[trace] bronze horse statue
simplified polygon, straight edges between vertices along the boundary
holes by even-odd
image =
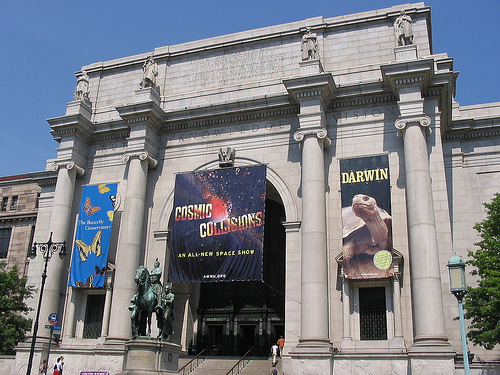
[[[131,300],[132,304],[129,308],[131,311],[132,335],[134,338],[138,336],[146,336],[150,337],[151,333],[151,322],[152,314],[157,304],[157,299],[155,294],[151,285],[150,276],[149,272],[145,266],[140,266],[137,270],[135,281],[138,285],[138,292]]]

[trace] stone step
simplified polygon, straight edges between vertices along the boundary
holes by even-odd
[[[212,357],[210,358],[206,358],[197,368],[190,372],[186,371],[183,373],[186,375],[224,375],[236,364],[240,357],[232,357],[216,358]],[[272,367],[272,363],[271,359],[263,358],[250,358],[250,360],[239,373],[239,375],[265,375],[269,374]],[[187,363],[193,358],[190,357],[181,357],[179,360],[179,369]],[[277,365],[278,372],[282,375],[281,365],[280,360]]]

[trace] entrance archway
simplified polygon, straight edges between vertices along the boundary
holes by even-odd
[[[218,351],[216,355],[241,355],[251,348],[251,355],[258,356],[268,355],[269,349],[276,339],[276,329],[283,332],[285,321],[285,229],[282,224],[285,219],[285,212],[282,204],[272,199],[266,199],[264,241],[263,281],[241,281],[237,282],[205,283],[201,285],[199,304],[197,348],[200,350],[210,345],[209,331],[208,327],[215,324],[223,326],[222,350]],[[276,197],[271,190],[269,197]]]

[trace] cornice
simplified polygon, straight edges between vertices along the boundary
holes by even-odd
[[[165,120],[165,114],[162,108],[157,103],[152,100],[148,100],[148,101],[117,106],[116,109],[121,117],[129,126],[133,126],[137,124],[147,124],[158,133],[160,132],[161,125]]]
[[[37,218],[38,212],[37,210],[31,210],[28,212],[14,212],[10,211],[6,213],[1,213],[0,216],[0,224],[4,224],[7,223],[11,224],[14,223],[31,222],[35,222]]]
[[[254,100],[244,102],[226,103],[218,105],[206,106],[193,109],[189,108],[185,110],[169,112],[167,116],[167,120],[161,128],[161,132],[175,131],[188,129],[222,125],[241,122],[260,120],[273,117],[291,115],[295,116],[299,113],[299,109],[296,104],[290,103],[288,95],[281,95],[283,96],[272,98],[261,98]]]
[[[319,73],[321,74],[303,76],[295,78],[287,79],[283,80],[283,83],[289,93],[296,102],[299,102],[316,98],[320,99],[327,106],[336,97],[337,91],[333,77],[331,73]]]
[[[444,133],[443,138],[445,140],[462,140],[482,138],[499,137],[500,135],[500,125],[493,125],[490,127],[474,127],[454,129],[452,128]]]
[[[92,122],[81,114],[76,114],[72,115],[69,115],[51,118],[46,121],[50,124],[52,130],[51,133],[56,141],[60,141],[62,137],[72,136],[76,136],[83,140],[87,143],[91,141],[91,137],[94,131]]]

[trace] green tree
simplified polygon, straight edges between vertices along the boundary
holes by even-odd
[[[0,262],[0,354],[14,354],[14,348],[17,343],[26,339],[26,333],[31,327],[31,319],[24,317],[31,309],[25,304],[25,299],[31,297],[34,290],[34,286],[28,286],[26,277],[20,277],[18,269],[15,265],[11,270],[6,270],[6,263]]]
[[[478,278],[478,287],[468,287],[468,293],[464,299],[465,317],[471,320],[467,337],[476,345],[480,345],[490,350],[494,348],[496,344],[500,343],[500,194],[496,193],[491,202],[485,204],[487,215],[485,219],[474,226],[483,240],[475,244],[479,249],[467,252],[471,259],[465,263],[475,267],[470,273]]]

